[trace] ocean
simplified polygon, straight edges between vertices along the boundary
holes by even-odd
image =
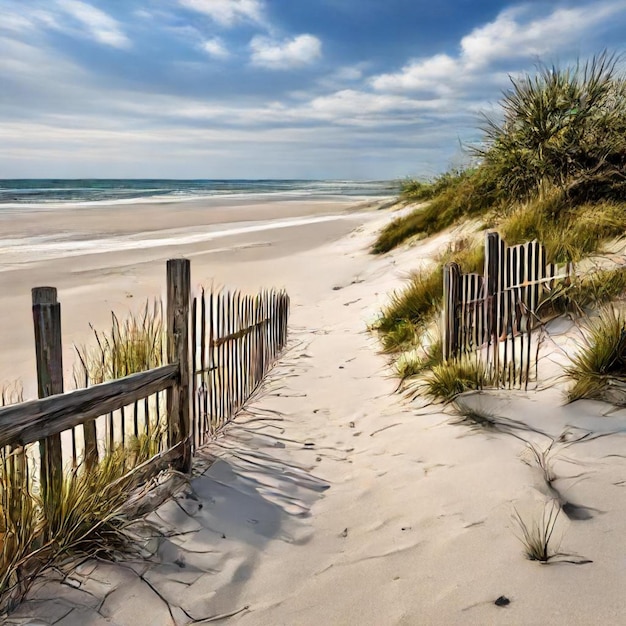
[[[371,198],[393,196],[399,192],[399,183],[395,181],[302,180],[173,180],[151,179],[91,179],[77,180],[55,179],[0,179],[0,208],[52,208],[56,206],[88,206],[94,204],[131,204],[143,202],[173,202],[206,198],[229,197],[262,197],[266,196],[328,198],[345,196]]]

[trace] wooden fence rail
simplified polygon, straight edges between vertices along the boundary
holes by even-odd
[[[509,247],[496,232],[490,232],[486,234],[484,274],[463,274],[456,263],[447,264],[444,269],[443,336],[443,355],[446,360],[472,354],[484,360],[495,379],[505,386],[527,386],[530,379],[537,376],[537,360],[538,338],[536,332],[539,319],[538,313],[545,291],[553,288],[556,280],[568,278],[571,271],[570,265],[560,268],[546,261],[546,249],[536,241]]]
[[[2,446],[24,446],[56,435],[101,416],[118,410],[155,393],[174,387],[179,379],[179,364],[169,364],[156,369],[131,375],[124,378],[77,390],[41,399],[8,406],[0,409],[0,440]]]
[[[54,287],[33,289],[33,308],[39,399],[0,408],[0,451],[7,450],[14,457],[23,459],[26,446],[39,443],[39,482],[42,495],[46,499],[62,488],[64,470],[62,436],[71,433],[72,463],[75,467],[82,461],[87,471],[100,461],[101,456],[129,443],[131,436],[142,434],[155,440],[158,450],[153,457],[155,471],[166,462],[185,472],[190,471],[194,448],[204,444],[237,413],[259,384],[286,343],[289,299],[285,292],[267,291],[253,297],[234,293],[201,293],[192,299],[190,262],[184,259],[174,259],[167,262],[167,302],[165,332],[167,365],[90,386],[88,374],[84,372],[86,388],[64,392],[61,335],[61,307]]]

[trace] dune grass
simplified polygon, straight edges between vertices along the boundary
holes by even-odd
[[[553,188],[533,200],[519,205],[499,220],[496,224],[496,228],[507,243],[513,245],[537,240],[545,246],[548,260],[555,263],[576,262],[600,250],[607,240],[623,237],[626,230],[626,204],[611,201],[584,204],[571,208],[563,193]]]
[[[97,384],[161,366],[165,361],[165,340],[163,324],[163,309],[161,301],[155,300],[151,306],[148,300],[142,312],[138,314],[131,313],[122,321],[112,312],[112,325],[110,333],[102,332],[91,327],[95,337],[95,346],[75,346],[78,362],[74,370],[74,379],[77,387],[84,386],[86,381],[90,384]]]
[[[559,281],[550,292],[545,295],[538,309],[539,316],[543,319],[567,313],[572,313],[580,316],[585,315],[588,310],[600,307],[611,302],[622,300],[626,294],[626,267],[622,266],[593,270],[565,281]]]
[[[556,260],[575,260],[598,247],[597,241],[623,233],[624,199],[626,195],[626,78],[619,68],[618,57],[604,52],[586,62],[563,68],[544,66],[535,74],[511,79],[511,88],[502,96],[499,115],[493,119],[485,117],[482,129],[483,141],[469,150],[477,165],[462,171],[454,170],[429,183],[405,182],[402,198],[407,201],[428,200],[429,204],[391,222],[380,233],[371,250],[378,254],[386,252],[410,238],[431,235],[468,216],[480,216],[491,226],[492,213],[513,212],[503,226],[512,244],[538,237],[546,245]],[[546,211],[546,195],[552,209]],[[562,242],[562,230],[566,235]]]
[[[413,274],[405,288],[394,292],[389,303],[383,310],[375,328],[379,331],[384,350],[391,353],[414,348],[421,345],[421,335],[434,320],[440,309],[443,292],[443,268],[447,262],[457,262],[464,272],[482,272],[484,263],[484,248],[471,239],[462,239],[446,250],[437,259],[434,266]]]
[[[150,421],[149,434],[126,438],[125,443],[108,450],[95,467],[80,466],[65,471],[61,490],[43,500],[23,450],[5,450],[0,457],[0,613],[11,610],[24,596],[36,575],[52,565],[80,556],[107,558],[134,551],[135,547],[126,530],[128,521],[124,515],[124,506],[141,481],[134,469],[158,453],[164,429],[152,416],[146,416]],[[73,370],[76,387],[101,383],[162,365],[164,361],[164,341],[161,303],[147,304],[139,315],[132,314],[121,322],[113,313],[110,334],[94,330],[95,346],[76,347],[78,362]],[[3,405],[24,400],[18,385],[2,387],[0,398]]]
[[[436,337],[430,341],[428,345],[422,345],[417,348],[401,353],[395,362],[394,368],[396,374],[402,382],[419,375],[430,369],[443,361],[443,346],[441,337]],[[418,339],[424,341],[423,336]]]
[[[124,515],[124,506],[137,486],[133,470],[156,453],[153,439],[144,435],[108,453],[97,466],[87,471],[82,467],[74,468],[65,474],[61,491],[44,502],[36,487],[24,455],[19,451],[0,454],[0,614],[11,611],[23,598],[37,575],[47,568],[78,557],[94,557],[112,559],[121,554],[131,554],[138,550],[126,531],[129,521]]]
[[[492,185],[483,179],[479,171],[469,170],[445,175],[439,180],[445,180],[444,185],[436,181],[430,185],[432,199],[427,204],[404,216],[396,218],[381,230],[372,248],[374,254],[386,253],[411,237],[424,237],[440,231],[456,222],[461,218],[479,214],[493,206]],[[404,194],[403,199],[414,200],[417,198]]]
[[[568,393],[568,400],[573,401],[584,398],[603,400],[611,379],[626,383],[626,318],[623,312],[616,310],[612,307],[608,306],[601,310],[598,318],[592,320],[587,323],[587,331],[582,349],[572,358],[572,363],[565,371],[567,376],[572,380],[573,384]]]
[[[449,360],[433,366],[424,376],[423,381],[426,394],[434,400],[448,402],[453,400],[459,395],[466,392],[481,390],[493,386],[495,382],[487,367],[480,359],[475,357],[464,356],[457,359]]]

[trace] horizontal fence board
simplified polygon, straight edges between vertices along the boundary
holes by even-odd
[[[172,386],[179,378],[179,364],[171,364],[154,369],[90,387],[38,400],[30,401],[0,409],[0,446],[13,445],[25,445],[62,432],[97,417],[110,413]]]

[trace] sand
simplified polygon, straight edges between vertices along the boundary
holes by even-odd
[[[377,259],[366,253],[375,231],[392,215],[360,210],[341,220],[235,237],[230,249],[191,256],[195,277],[252,289],[258,284],[286,286],[293,300],[290,345],[257,397],[217,441],[200,454],[192,483],[148,517],[166,530],[180,533],[160,543],[158,558],[149,564],[84,564],[63,583],[46,581],[11,619],[16,623],[29,623],[151,625],[221,618],[220,622],[246,625],[519,624],[621,624],[626,606],[623,589],[626,578],[623,539],[626,528],[626,465],[623,454],[626,413],[601,403],[580,402],[564,407],[560,367],[579,340],[578,329],[567,321],[556,325],[542,353],[539,389],[525,392],[503,390],[474,395],[466,400],[499,416],[502,427],[485,432],[459,423],[440,407],[410,401],[400,393],[374,336],[366,330],[391,291],[401,285],[407,273],[455,237],[454,231]],[[57,260],[66,273],[58,281],[65,314],[70,307],[74,327],[63,318],[69,337],[78,320],[107,318],[100,308],[111,305],[128,307],[127,289],[136,300],[160,288],[167,250],[154,248],[143,264],[128,252],[95,259]],[[557,492],[577,520],[561,515],[556,533],[561,540],[562,561],[544,565],[525,559],[513,513],[532,521]],[[9,272],[23,277],[10,279],[14,304],[29,304],[18,287],[54,268],[35,266]],[[552,441],[553,481],[547,485],[529,452],[528,442],[544,451]],[[1,340],[12,342],[12,359],[25,366],[24,348],[6,331]],[[194,255],[208,244],[195,244],[176,251]],[[248,235],[261,247],[237,247]],[[510,602],[504,607],[494,603],[502,595]],[[603,435],[572,442],[586,433]]]

